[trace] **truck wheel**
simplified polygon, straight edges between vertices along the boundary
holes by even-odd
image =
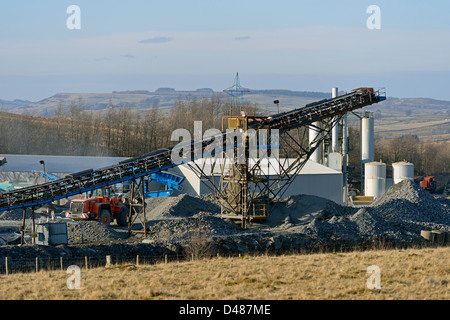
[[[128,224],[128,217],[129,209],[124,206],[123,205],[119,213],[117,218],[116,218],[118,226],[127,226]]]
[[[111,221],[111,215],[109,211],[105,209],[102,209],[98,217],[98,221],[108,226],[110,225]]]

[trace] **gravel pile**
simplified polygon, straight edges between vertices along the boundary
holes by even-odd
[[[372,207],[385,216],[395,219],[399,218],[403,220],[418,222],[425,222],[449,224],[449,209],[442,206],[441,202],[437,200],[430,194],[422,189],[416,184],[408,179],[400,183],[395,185],[388,189],[384,196],[372,204]]]
[[[37,221],[40,217],[45,218],[48,216],[47,211],[51,212],[52,209],[55,213],[55,215],[61,215],[61,212],[68,209],[66,206],[59,206],[49,203],[44,206],[40,207],[35,210],[35,218]],[[13,210],[0,212],[0,220],[23,220],[23,209],[15,209]],[[27,219],[31,219],[31,210],[27,209],[25,217]]]
[[[22,220],[23,216],[23,210],[19,210],[13,210],[0,212],[0,220]],[[31,211],[29,210],[27,210],[26,217],[26,219],[31,218]]]
[[[279,226],[288,227],[294,224],[307,224],[316,218],[321,220],[335,216],[339,216],[354,212],[353,208],[343,207],[330,200],[316,196],[308,195],[297,195],[293,196],[290,196],[285,199],[280,199],[273,204],[270,209],[270,214],[267,220],[268,224],[273,227]]]
[[[125,239],[128,234],[125,232],[121,232],[117,231],[111,227],[97,221],[77,221],[77,224],[71,223],[67,224],[68,240],[69,244],[81,243],[81,238],[82,236],[83,243],[88,242],[102,242],[114,240],[119,239]]]
[[[208,212],[212,214],[220,213],[220,207],[213,202],[204,199],[200,197],[193,197],[186,194],[181,194],[181,195],[170,197],[152,198],[146,199],[147,206],[146,215],[149,220],[156,220],[177,217],[191,217],[200,212]]]
[[[185,194],[169,197],[146,199],[147,207],[146,211],[149,243],[140,243],[143,239],[139,237],[126,239],[128,229],[114,226],[106,226],[96,221],[79,221],[79,224],[68,224],[69,244],[80,244],[82,231],[84,244],[95,244],[105,252],[114,247],[117,252],[121,251],[119,244],[128,245],[127,250],[134,247],[149,248],[162,241],[172,247],[184,244],[195,239],[206,242],[212,239],[217,250],[226,252],[230,251],[249,252],[256,250],[293,250],[321,245],[340,246],[355,245],[359,243],[369,243],[383,239],[393,243],[412,245],[426,242],[420,235],[421,230],[437,230],[450,232],[450,204],[448,200],[436,199],[409,180],[395,185],[388,190],[385,195],[370,206],[358,208],[344,207],[326,199],[307,195],[292,196],[278,201],[270,208],[270,215],[265,223],[256,228],[241,230],[235,223],[219,218],[220,208],[213,196],[192,197]],[[9,227],[22,221],[22,209],[0,215],[0,219],[10,219],[0,221],[0,225],[7,223]],[[139,218],[135,227],[140,229]],[[83,246],[67,246],[71,248],[80,248]],[[0,245],[0,249],[8,246]],[[54,250],[48,246],[49,251]]]
[[[185,218],[160,220],[155,224],[149,227],[148,238],[156,240],[175,241],[188,240],[191,238],[197,238],[201,237],[205,239],[214,236],[232,235],[241,232],[234,224],[226,221],[207,212],[201,212],[190,217]]]
[[[342,212],[336,211],[331,218],[326,214],[319,215],[306,225],[295,227],[295,232],[304,234],[321,241],[336,241],[340,240],[353,242],[381,238],[394,242],[419,242],[423,241],[420,235],[420,230],[433,230],[450,231],[450,215],[448,207],[442,206],[440,202],[409,180],[395,185],[388,190],[383,197],[368,207],[359,208],[346,208]],[[333,209],[339,209],[335,205]]]

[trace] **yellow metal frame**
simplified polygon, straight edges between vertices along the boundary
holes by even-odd
[[[264,203],[252,203],[253,207],[253,214],[252,218],[265,218],[267,217],[266,204]],[[257,209],[257,206],[263,207],[261,209]],[[262,212],[262,214],[257,214],[257,212]]]

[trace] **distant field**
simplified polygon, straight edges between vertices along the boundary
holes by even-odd
[[[255,257],[219,258],[189,262],[149,265],[141,265],[134,268],[102,268],[81,270],[81,288],[69,290],[67,284],[68,274],[64,271],[58,271],[0,276],[0,299],[148,299],[219,299],[274,299],[278,300],[321,299],[431,299],[448,300],[450,296],[450,247],[400,250],[388,250],[342,253],[295,255],[274,257],[265,255]],[[367,282],[371,275],[367,271],[370,265],[378,265],[380,272],[380,289],[369,289]]]
[[[414,134],[420,137],[427,137],[431,141],[437,141],[448,140],[448,136],[450,135],[450,119],[436,120],[429,121],[425,120],[424,121],[420,121],[416,119],[413,121],[404,119],[406,120],[388,121],[378,120],[375,129],[375,134],[384,135],[389,134],[393,135],[397,135]]]

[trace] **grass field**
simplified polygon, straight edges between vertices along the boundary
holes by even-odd
[[[42,300],[63,299],[124,299],[192,299],[196,300],[227,299],[299,300],[304,299],[419,299],[448,300],[450,284],[450,247],[398,250],[386,250],[357,252],[275,256],[266,255],[249,257],[223,258],[152,265],[126,266],[80,270],[80,289],[68,289],[68,282],[74,284],[72,275],[63,270],[23,274],[0,275],[0,299],[38,299]],[[369,289],[368,280],[373,277],[367,270],[372,264],[379,267],[380,289]]]

